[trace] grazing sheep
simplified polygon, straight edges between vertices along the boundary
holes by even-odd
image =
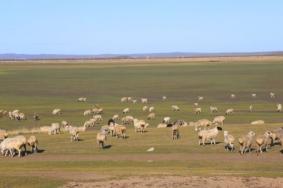
[[[61,125],[64,127],[69,125],[69,123],[67,121],[63,120],[62,122],[61,120]]]
[[[167,98],[166,96],[162,96],[162,100],[164,101],[168,99]]]
[[[95,115],[99,114],[103,114],[103,108],[97,107],[96,107],[92,109],[93,114]]]
[[[88,109],[90,110],[85,110],[83,113],[84,116],[87,116],[92,114],[92,110]]]
[[[135,100],[134,98],[132,101],[133,104],[136,104],[137,102],[136,98]]]
[[[219,123],[222,127],[224,124],[224,120],[226,119],[225,116],[216,116],[216,118],[215,116],[212,122],[212,123],[218,125]]]
[[[270,143],[272,139],[272,133],[270,131],[266,131],[264,134],[265,135],[261,135],[257,136],[255,141],[256,141],[257,148],[256,152],[257,150],[257,155],[260,155],[258,154],[263,152],[263,148],[264,148],[266,152],[268,148],[268,143]]]
[[[96,137],[97,143],[101,149],[104,149],[106,140],[107,140],[107,133],[103,131],[96,134],[98,135]]]
[[[33,118],[35,121],[39,121],[40,119],[39,115],[36,113],[34,113],[33,116]]]
[[[116,114],[114,115],[113,115],[112,119],[115,121],[119,120],[119,116],[120,115]]]
[[[148,108],[150,109],[147,111],[152,112],[156,109],[152,106]]]
[[[167,116],[168,117],[164,117],[162,121],[162,123],[169,124],[171,119],[171,118]]]
[[[15,154],[14,151],[17,151],[18,153],[18,157],[21,157],[21,148],[24,148],[25,156],[26,154],[26,145],[27,141],[25,137],[21,135],[19,135],[14,137],[8,138],[7,138],[1,142],[0,147],[0,152],[6,156],[9,152],[12,158]]]
[[[202,96],[198,96],[198,100],[200,101],[204,100],[204,97]]]
[[[27,144],[31,147],[32,151],[32,153],[37,153],[38,149],[38,142],[37,138],[33,135],[29,137],[27,141]]]
[[[180,108],[176,105],[172,105],[171,108],[173,111],[180,111]]]
[[[143,106],[142,111],[144,112],[148,111],[148,106]]]
[[[134,124],[135,132],[137,132],[144,133],[146,128],[150,125],[143,120],[134,119]]]
[[[196,131],[207,128],[208,127],[212,125],[212,122],[206,119],[201,119],[197,121],[197,123],[196,121],[194,125],[195,127],[195,131]]]
[[[270,92],[269,96],[270,94],[270,98],[273,98],[271,99],[275,98],[275,93],[271,92]]]
[[[225,150],[235,151],[233,150],[235,150],[234,145],[235,138],[230,134],[229,135],[228,131],[224,131],[224,141],[225,147],[224,145]]]
[[[282,104],[277,104],[276,106],[277,108],[277,112],[281,112],[282,110]]]
[[[169,127],[168,124],[164,123],[161,123],[157,125],[157,128],[164,128]]]
[[[172,139],[175,140],[180,138],[179,126],[177,125],[173,125],[172,128]]]
[[[127,101],[130,102],[133,100],[132,97],[127,97]]]
[[[188,123],[186,121],[182,120],[177,120],[172,124],[175,125],[176,125],[180,127],[184,127],[188,126]]]
[[[122,113],[123,111],[123,114],[125,114],[130,112],[130,109],[128,108],[124,108],[126,109],[123,109]]]
[[[262,120],[255,120],[257,121],[253,121],[249,124],[254,125],[261,125],[266,123]]]
[[[69,132],[71,136],[71,142],[74,141],[79,141],[79,131],[77,129],[73,128],[72,127],[69,131]]]
[[[26,120],[26,118],[25,114],[19,111],[19,110],[15,110],[13,111],[8,113],[9,118],[12,120],[20,120],[18,121],[22,120]]]
[[[61,109],[55,109],[52,111],[52,115],[61,115]]]
[[[236,95],[235,94],[231,94],[230,97],[231,99],[235,99],[236,97]]]
[[[88,127],[93,127],[100,122],[96,121],[98,120],[91,118],[93,119],[90,119],[86,121],[85,121],[83,126],[87,128]]]
[[[199,103],[195,102],[197,103],[194,103],[195,108],[196,107],[199,106]]]
[[[87,100],[87,98],[85,97],[81,97],[76,100],[79,102],[86,102]]]
[[[249,107],[249,111],[252,112],[253,112],[253,105],[250,105]]]
[[[200,114],[202,110],[199,106],[198,108],[194,108],[195,115],[196,114]]]
[[[121,120],[124,125],[126,125],[133,124],[134,120],[134,117],[132,116],[126,116],[121,119],[123,120]]]
[[[116,124],[114,125],[115,131],[114,130],[115,133],[117,138],[123,137],[121,138],[125,139],[126,137],[126,127],[122,125]]]
[[[122,97],[121,100],[122,103],[127,102],[127,97]]]
[[[225,112],[225,115],[230,115],[234,113],[234,109],[230,108],[231,109],[227,109]]]
[[[272,141],[271,145],[273,145],[277,143],[281,144],[282,145],[283,143],[281,139],[282,137],[283,139],[283,127],[278,127],[280,128],[277,128],[273,130],[272,130],[271,134],[272,132]]]
[[[251,94],[252,98],[256,98],[257,94],[256,93],[252,93],[254,94]]]
[[[0,129],[0,142],[7,138],[8,136],[8,134],[6,130]]]
[[[145,104],[148,103],[148,99],[146,98],[141,98],[141,103]]]
[[[251,131],[248,134],[239,138],[238,141],[240,145],[240,154],[243,154],[248,151],[250,152],[251,151],[251,147],[253,142],[253,140],[255,136],[255,132]]]
[[[52,123],[51,126],[50,130],[49,128],[49,134],[48,132],[49,135],[60,134],[60,124],[58,123]]]
[[[94,115],[93,118],[97,123],[104,121],[103,120],[102,116],[98,114],[96,115]]]
[[[152,120],[155,119],[155,113],[150,113],[147,117],[148,120]]]
[[[202,130],[198,132],[199,144],[200,145],[205,145],[205,142],[209,140],[210,142],[210,144],[216,144],[215,138],[216,138],[220,130],[221,132],[222,130],[222,128],[220,127],[214,127],[214,128],[206,130]]]
[[[213,113],[217,113],[218,112],[218,108],[215,106],[210,106],[210,112]]]

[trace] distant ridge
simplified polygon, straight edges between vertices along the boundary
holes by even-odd
[[[125,54],[110,54],[88,55],[76,55],[54,54],[13,54],[15,53],[0,54],[0,60],[54,60],[63,59],[61,60],[68,59],[125,59],[148,58],[174,58],[181,57],[185,58],[198,57],[222,57],[253,56],[279,56],[283,55],[283,51],[272,51],[268,52],[249,52],[243,53],[239,52],[233,53],[194,53],[180,52],[158,53]]]

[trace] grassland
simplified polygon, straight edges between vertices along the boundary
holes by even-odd
[[[228,118],[224,128],[237,137],[244,134],[250,130],[254,130],[259,135],[266,130],[282,126],[283,118],[282,113],[275,113],[275,104],[283,102],[283,63],[276,59],[257,62],[256,61],[194,62],[179,61],[151,62],[147,60],[138,63],[122,62],[83,63],[83,61],[74,63],[62,62],[43,63],[37,62],[29,63],[23,62],[5,63],[0,65],[0,109],[12,110],[19,109],[27,114],[28,120],[19,122],[10,120],[6,118],[0,118],[0,127],[9,130],[36,127],[49,124],[56,121],[67,120],[75,125],[82,125],[87,118],[82,115],[83,111],[93,107],[95,103],[103,107],[105,112],[103,116],[105,121],[115,113],[120,113],[123,108],[130,107],[132,116],[144,119],[148,114],[141,112],[142,104],[120,104],[121,96],[148,97],[151,105],[155,106],[157,116],[155,120],[150,121],[150,129],[143,135],[137,134],[129,127],[128,133],[129,138],[125,140],[109,138],[108,143],[112,146],[108,149],[101,150],[96,146],[95,137],[98,128],[79,134],[82,140],[77,143],[70,143],[68,134],[57,135],[52,137],[44,134],[37,134],[42,152],[19,159],[0,157],[0,187],[55,187],[72,180],[79,181],[102,181],[102,179],[143,175],[215,176],[219,175],[279,177],[283,176],[282,156],[280,146],[276,146],[262,156],[258,157],[253,153],[243,157],[236,153],[228,153],[224,151],[222,143],[212,146],[201,147],[197,145],[196,133],[189,127],[181,129],[181,139],[172,142],[169,129],[156,130],[156,126],[163,116],[170,116],[174,119],[183,119],[187,121],[192,121],[203,118],[210,119],[216,115],[223,114],[224,110],[231,107],[236,108],[236,113]],[[199,95],[204,96],[205,100],[199,104],[205,111],[197,117],[192,110],[192,105]],[[250,121],[261,119],[267,121],[265,125],[250,126]],[[62,108],[63,114],[59,117],[52,116],[51,111],[55,108]],[[208,109],[210,105],[216,105],[219,109],[219,113],[211,115]],[[181,112],[172,112],[170,108],[171,104],[176,104],[181,108]],[[35,111],[42,117],[39,122],[32,121],[32,115]],[[75,100],[81,96],[85,96],[89,99],[87,103],[79,103]],[[255,112],[247,112],[250,104],[254,104]],[[272,90],[277,95],[275,99],[270,99],[269,94]],[[146,153],[147,148],[156,147],[154,153]],[[238,97],[233,100],[229,98],[230,93],[235,93]],[[165,103],[160,100],[163,94],[169,98]],[[257,93],[257,99],[251,99],[251,93]],[[222,141],[224,137],[220,135],[218,141]]]

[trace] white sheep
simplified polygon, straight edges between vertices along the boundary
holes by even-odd
[[[127,97],[122,97],[120,101],[123,102],[121,103],[127,102]]]
[[[252,112],[253,112],[253,105],[250,105],[249,107],[249,111]]]
[[[125,139],[126,137],[126,127],[122,125],[116,124],[114,126],[115,131],[114,131],[116,135],[117,138],[123,137],[121,138]]]
[[[205,145],[205,142],[209,140],[210,142],[210,144],[216,144],[215,138],[216,138],[218,134],[222,129],[221,127],[214,127],[214,128],[206,130],[202,130],[198,132],[199,144],[200,145]]]
[[[164,128],[168,127],[168,124],[164,123],[159,123],[157,126],[157,128]]]
[[[254,125],[261,125],[266,123],[262,120],[255,120],[257,121],[253,121],[249,124]]]
[[[236,95],[235,94],[231,94],[230,97],[232,99],[236,98]]]
[[[107,133],[103,131],[104,132],[101,132],[97,133],[96,139],[97,143],[98,144],[100,148],[104,149],[106,140],[107,140]]]
[[[150,113],[147,117],[148,120],[152,120],[155,119],[155,113],[151,112],[153,113]]]
[[[6,130],[2,129],[0,129],[0,142],[7,138],[8,136],[8,134]]]
[[[97,107],[96,107],[92,109],[92,111],[94,115],[99,114],[103,114],[103,108]]]
[[[132,97],[127,97],[127,101],[130,102],[133,100]]]
[[[210,112],[213,113],[217,113],[218,112],[218,108],[215,106],[210,106]]]
[[[130,109],[128,108],[124,108],[126,109],[123,109],[122,113],[123,111],[123,114],[125,114],[130,112]]]
[[[195,102],[194,105],[195,107],[199,106],[199,103]]]
[[[216,125],[220,124],[222,127],[224,124],[224,120],[226,119],[225,116],[218,116],[214,117],[214,118],[212,122],[214,124],[218,124]]]
[[[167,116],[163,118],[162,123],[169,124],[171,119],[171,117]]]
[[[90,119],[86,121],[85,121],[83,126],[87,128],[88,127],[93,127],[98,123],[97,120],[92,118],[93,119]]]
[[[248,134],[239,138],[238,141],[240,145],[240,153],[243,154],[248,151],[250,152],[251,151],[251,147],[253,142],[253,140],[255,136],[255,132],[251,131]]]
[[[198,96],[198,100],[200,101],[204,100],[204,97],[202,96]]]
[[[115,122],[116,121],[119,120],[119,115],[118,114],[114,114],[112,118]]]
[[[199,106],[198,108],[194,108],[194,110],[195,114],[199,114],[203,111],[202,110]]]
[[[124,116],[126,117],[122,117],[122,123],[126,125],[132,124],[134,120],[134,117],[132,116]]]
[[[196,131],[207,128],[208,127],[212,125],[212,122],[206,119],[201,119],[199,120],[194,124],[195,128],[195,132]]]
[[[180,111],[180,108],[176,105],[172,105],[171,108],[173,111]]]
[[[256,98],[257,94],[255,93],[253,93],[251,94],[252,98]]]
[[[156,109],[152,106],[148,108],[150,109],[147,111],[152,112]]]
[[[150,125],[143,120],[139,120],[135,118],[134,120],[134,124],[135,132],[137,132],[144,133],[145,129]]]
[[[21,148],[24,148],[25,152],[24,154],[26,155],[26,147],[27,141],[25,137],[21,135],[19,135],[14,137],[8,138],[1,142],[0,147],[1,153],[7,155],[8,151],[13,158],[14,154],[15,149],[18,153],[18,156],[21,157]]]
[[[141,103],[148,103],[148,98],[141,98]]]
[[[134,98],[132,101],[133,104],[136,104],[137,102],[136,98],[135,100]]]
[[[87,98],[85,97],[81,97],[76,100],[79,102],[86,102],[87,100]]]
[[[234,113],[234,109],[232,108],[230,108],[225,111],[225,115],[230,115]]]
[[[27,141],[27,144],[31,147],[32,151],[32,153],[36,153],[38,150],[38,142],[37,138],[33,135],[29,137]]]
[[[61,124],[64,128],[66,126],[70,124],[67,122],[68,121],[63,120],[62,119]]]
[[[168,99],[167,98],[166,96],[162,96],[162,100],[164,101]]]
[[[229,131],[224,131],[224,141],[225,147],[224,145],[225,150],[228,150],[233,151],[235,149],[234,144],[235,139],[233,135],[232,137],[232,135],[227,132]]]
[[[277,112],[281,112],[282,110],[282,104],[277,104],[276,106],[277,108]]]
[[[83,113],[84,116],[87,116],[92,114],[92,110],[88,109],[89,110],[85,110]]]
[[[270,98],[273,98],[271,99],[275,98],[275,93],[271,92],[270,92],[269,96],[270,94]]]
[[[268,143],[271,143],[272,139],[272,133],[269,131],[267,131],[262,135],[257,136],[255,142],[256,140],[257,150],[257,156],[258,154],[263,152],[263,148],[264,148],[266,152],[268,148]]]
[[[103,120],[102,116],[99,114],[95,115],[94,114],[93,118],[96,123],[102,122]]]
[[[52,115],[61,115],[61,109],[56,108],[56,110],[55,108],[52,112]]]
[[[176,125],[180,127],[184,127],[188,126],[188,123],[186,121],[182,120],[178,119],[180,120],[176,120],[173,124],[174,125]]]
[[[148,110],[149,107],[147,106],[143,106],[142,109],[143,112],[149,111]]]
[[[59,134],[60,132],[60,124],[58,123],[53,123],[52,122],[51,127],[48,134],[50,135]]]
[[[172,128],[172,139],[175,140],[180,138],[179,126],[177,125],[173,125]]]

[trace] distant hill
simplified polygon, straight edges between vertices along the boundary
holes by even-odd
[[[0,54],[0,60],[42,60],[63,59],[115,59],[148,58],[169,58],[184,57],[182,58],[191,57],[219,57],[240,56],[279,56],[283,55],[283,51],[275,51],[273,52],[260,52],[238,53],[193,53],[181,52],[159,53],[152,53],[130,54],[111,54],[89,55],[80,55],[48,54],[13,54],[15,53]]]

